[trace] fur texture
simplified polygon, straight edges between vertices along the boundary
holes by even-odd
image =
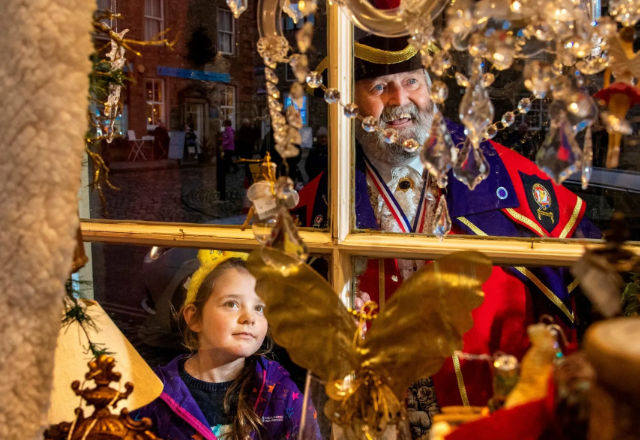
[[[0,65],[0,155],[0,260],[2,264],[0,277],[0,439],[42,439],[51,386],[54,349],[60,321],[64,283],[70,269],[77,225],[77,196],[87,121],[89,56],[92,50],[90,36],[92,14],[96,2],[84,0],[2,0],[0,7],[0,53],[3,59]]]

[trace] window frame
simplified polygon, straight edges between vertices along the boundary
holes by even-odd
[[[221,92],[223,98],[218,106],[221,114],[220,115],[220,120],[228,119],[232,122],[232,126],[235,130],[236,124],[235,120],[237,99],[236,92],[236,87],[230,84],[221,84]],[[232,101],[233,101],[231,105],[227,105],[226,100],[228,91],[231,91]],[[230,110],[229,114],[226,113],[226,110]],[[223,114],[226,115],[223,118]]]
[[[220,54],[232,56],[235,55],[235,20],[230,10],[225,8],[218,7],[216,16],[217,30],[217,45],[218,53]],[[229,52],[223,50],[221,42],[221,34],[230,35],[231,37],[231,42],[230,44],[231,48]],[[221,15],[226,15],[230,18],[231,26],[231,31],[222,30],[220,25],[221,21]]]
[[[165,88],[164,79],[160,78],[152,78],[148,77],[144,79],[145,87],[145,95],[147,90],[147,84],[150,82],[152,85],[152,94],[154,98],[156,95],[156,84],[160,84],[160,92],[161,100],[159,101],[153,100],[148,100],[146,95],[145,98],[145,105],[150,106],[159,105],[160,109],[160,113],[157,118],[159,120],[166,121],[165,116]],[[146,121],[147,129],[151,130],[155,129],[157,125],[157,121],[153,121],[152,120],[150,124],[146,115],[147,120]]]
[[[330,227],[328,231],[304,229],[299,233],[311,252],[331,256],[330,279],[337,293],[347,302],[351,295],[352,256],[367,256],[430,259],[437,258],[456,251],[473,250],[483,252],[496,264],[569,266],[579,259],[586,248],[598,246],[603,242],[597,240],[484,237],[453,235],[443,239],[416,234],[392,234],[375,231],[356,231],[351,203],[353,183],[353,121],[345,117],[340,107],[333,105],[329,107],[329,144],[330,150],[329,187]],[[83,239],[90,242],[121,243],[134,245],[215,248],[238,250],[250,250],[260,247],[250,229],[243,230],[238,226],[221,226],[133,221],[83,220],[81,224]],[[345,97],[352,97],[352,44],[339,44],[353,39],[353,30],[348,17],[340,12],[337,3],[327,8],[328,27],[327,50],[329,54],[329,87],[337,87]],[[631,244],[624,247],[640,256],[640,244]]]
[[[145,0],[144,15],[144,41],[154,41],[154,37],[158,37],[164,30],[164,0]],[[148,1],[157,1],[160,6],[160,15],[158,16],[148,15],[146,5]],[[159,31],[152,35],[150,34],[151,30],[148,28],[148,24],[150,21],[159,22]]]

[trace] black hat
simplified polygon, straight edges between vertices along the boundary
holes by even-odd
[[[417,49],[407,42],[407,37],[388,38],[375,35],[368,35],[354,42],[354,75],[355,81],[373,78],[380,76],[416,70],[422,68],[421,58]]]

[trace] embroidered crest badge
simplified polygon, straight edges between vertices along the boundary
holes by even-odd
[[[542,179],[534,175],[527,175],[520,173],[531,212],[537,221],[548,231],[553,230],[559,221],[559,206],[551,182]]]

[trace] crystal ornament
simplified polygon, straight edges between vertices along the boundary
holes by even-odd
[[[582,163],[581,182],[581,186],[583,190],[587,189],[592,174],[593,168],[592,164],[593,160],[593,156],[592,139],[591,126],[589,126],[585,133],[585,137],[583,147],[583,158]]]
[[[524,114],[528,113],[531,109],[532,103],[530,98],[523,98],[519,100],[518,107],[517,107],[519,112]]]
[[[267,245],[273,231],[277,223],[276,217],[274,216],[263,220],[259,219],[252,222],[252,231],[257,242],[262,245]]]
[[[405,140],[404,140],[402,144],[403,149],[408,152],[415,152],[420,146],[419,142],[414,139],[410,138]]]
[[[438,104],[443,104],[446,100],[448,96],[448,88],[446,84],[439,80],[437,80],[432,83],[431,90],[431,97],[434,102]]]
[[[309,73],[308,63],[308,59],[306,55],[300,54],[293,54],[289,60],[289,64],[295,76],[297,81],[301,83],[305,82],[306,78]]]
[[[509,112],[504,113],[504,114],[501,119],[501,121],[505,128],[512,126],[515,121],[515,115],[514,113],[509,111]]]
[[[596,120],[598,113],[597,105],[591,96],[585,93],[580,92],[576,92],[569,95],[566,101],[567,117],[573,128],[576,133],[592,125]]]
[[[610,15],[618,22],[627,27],[633,26],[640,18],[640,2],[637,0],[609,0],[609,7]]]
[[[480,33],[475,33],[470,37],[469,42],[468,51],[470,55],[477,58],[485,56],[488,51],[487,42],[484,36]]]
[[[275,217],[277,213],[277,203],[273,193],[271,182],[264,180],[256,182],[249,187],[247,191],[247,197],[252,203],[254,212],[259,220],[264,220]]]
[[[442,175],[446,175],[456,161],[458,152],[452,140],[443,117],[441,113],[437,111],[434,115],[429,138],[427,139],[421,152],[421,160],[425,169],[435,178],[439,179]]]
[[[486,139],[492,139],[496,136],[498,132],[498,128],[494,125],[492,123],[487,129],[485,136]]]
[[[490,168],[488,163],[481,149],[473,146],[471,140],[467,138],[458,156],[457,162],[453,168],[454,177],[467,186],[471,191],[488,176]]]
[[[299,20],[300,20],[305,16],[300,10],[297,2],[292,3],[290,0],[285,0],[281,3],[282,7],[282,11],[286,13],[290,17],[294,24],[297,24]]]
[[[339,102],[340,98],[340,93],[338,89],[334,88],[329,88],[325,91],[324,96],[325,103],[332,104]]]
[[[484,73],[482,77],[482,85],[485,87],[489,87],[495,81],[495,77],[494,74],[490,73]]]
[[[549,90],[550,83],[552,79],[551,67],[539,61],[532,61],[525,66],[523,74],[524,78],[524,84],[527,89],[533,93],[535,97],[541,99],[545,97]]]
[[[350,103],[345,105],[343,111],[345,116],[349,118],[356,118],[358,115],[358,107],[356,104]]]
[[[445,196],[441,194],[435,213],[435,220],[432,233],[441,240],[450,232],[452,224],[451,221]]]
[[[321,73],[316,71],[312,71],[307,74],[306,78],[306,82],[309,87],[313,89],[317,88],[321,86],[323,82]]]
[[[301,53],[306,53],[309,48],[310,48],[312,44],[313,34],[313,23],[307,21],[298,31],[296,34],[296,40],[298,48]]]
[[[396,143],[398,139],[398,134],[396,130],[392,128],[387,128],[382,131],[382,133],[383,139],[385,143],[390,144]]]
[[[557,184],[561,184],[564,180],[577,171],[581,165],[582,154],[576,142],[571,124],[567,119],[566,115],[561,115],[551,120],[551,127],[542,145],[536,155],[536,163],[540,169],[552,178]]]
[[[238,19],[240,16],[247,8],[248,1],[246,0],[226,0],[226,2],[233,15],[235,19]]]
[[[613,132],[618,133],[624,135],[630,135],[632,132],[632,128],[630,123],[625,119],[617,116],[607,111],[601,111],[600,113],[601,119],[606,128],[607,132]]]
[[[292,218],[287,209],[281,207],[278,212],[276,223],[272,230],[266,244],[267,246],[278,250],[296,259],[297,264],[281,260],[277,258],[277,254],[263,252],[261,256],[264,262],[280,271],[284,276],[288,276],[291,272],[308,258],[308,248],[299,236],[297,229]]]
[[[482,71],[479,63],[476,62],[472,68],[472,75],[469,86],[464,95],[459,107],[459,117],[465,128],[475,147],[477,147],[482,139],[487,127],[491,124],[494,114],[494,109],[487,90],[482,83]]]
[[[428,51],[422,50],[421,51],[421,62],[424,68],[430,68],[431,65],[433,61],[433,57],[432,56]]]
[[[458,85],[462,87],[469,87],[469,81],[465,75],[459,72],[456,72],[454,76]]]
[[[604,70],[608,66],[609,62],[608,54],[603,53],[597,56],[590,56],[578,61],[576,64],[576,66],[580,72],[586,75],[593,75],[599,73]]]
[[[372,116],[366,116],[362,121],[362,126],[363,130],[370,133],[371,132],[375,131],[377,127],[377,123],[376,119]]]
[[[294,189],[294,183],[292,179],[286,176],[281,176],[276,182],[274,186],[275,188],[275,197],[279,204],[284,207],[288,209],[293,209],[298,204],[299,200],[299,196],[298,192]]]
[[[447,69],[451,67],[452,63],[450,55],[447,52],[441,51],[434,55],[430,66],[430,70],[437,76],[442,76]]]

